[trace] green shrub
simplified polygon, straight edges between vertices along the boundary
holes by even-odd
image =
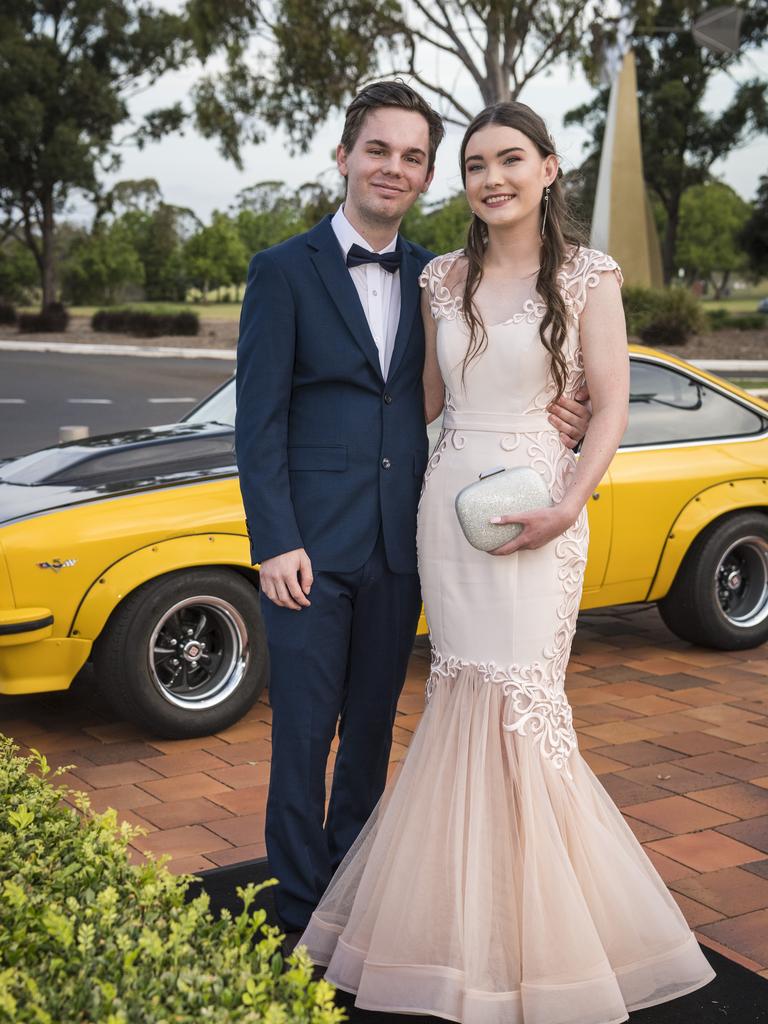
[[[703,330],[706,322],[698,300],[689,292],[681,288],[653,289],[638,287],[625,287],[622,293],[629,334],[639,336],[646,344],[666,346],[682,345],[690,336]]]
[[[0,301],[0,324],[5,325],[14,325],[17,321],[17,312],[15,307],[12,303]]]
[[[768,315],[760,313],[739,313],[731,314],[727,310],[721,309],[707,310],[706,315],[709,321],[710,329],[715,331],[728,328],[742,330],[759,330],[768,328]]]
[[[91,321],[92,329],[97,332],[119,332],[141,337],[156,337],[166,335],[197,335],[199,331],[199,316],[192,311],[172,312],[156,312],[126,308],[124,309],[99,309],[93,316]]]
[[[62,303],[55,302],[50,304],[41,312],[36,314],[28,313],[22,313],[18,315],[17,322],[19,331],[23,333],[34,333],[43,332],[60,333],[66,331],[70,317]]]
[[[85,793],[75,797],[83,816],[60,802],[61,791],[47,780],[50,770],[44,756],[18,757],[13,742],[0,735],[0,1021],[21,1024],[147,1024],[335,1024],[346,1019],[344,1011],[333,1004],[334,989],[326,980],[312,981],[312,966],[305,951],[296,951],[283,962],[279,929],[265,925],[265,911],[249,909],[261,885],[237,889],[245,908],[236,918],[226,911],[215,921],[205,893],[186,903],[184,895],[193,876],[172,876],[162,858],[139,867],[130,865],[125,848],[139,831],[124,823],[117,830],[115,810],[92,816]]]
[[[705,313],[709,326],[710,330],[718,330],[726,326],[730,316],[728,310],[723,308],[717,308],[713,309],[706,309]]]

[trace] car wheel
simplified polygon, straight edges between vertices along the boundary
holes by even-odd
[[[659,610],[666,625],[681,638],[702,646],[728,650],[752,648],[768,641],[768,517],[758,512],[746,512],[733,515],[707,529],[692,544],[666,597],[659,601]]]
[[[257,589],[233,571],[206,568],[172,573],[139,587],[116,608],[97,644],[93,663],[101,689],[117,713],[168,738],[184,738],[211,734],[233,724],[255,703],[268,680],[268,653]]]

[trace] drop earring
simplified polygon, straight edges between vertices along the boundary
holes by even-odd
[[[550,187],[546,185],[543,197],[544,207],[544,213],[541,228],[541,236],[543,239],[545,232],[545,227],[547,219],[548,207],[549,203]]]

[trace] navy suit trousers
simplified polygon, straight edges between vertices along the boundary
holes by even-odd
[[[381,532],[371,555],[361,568],[353,572],[316,572],[310,596],[311,606],[298,612],[280,608],[262,595],[262,608],[268,636],[271,666],[270,699],[273,714],[271,771],[266,822],[266,841],[270,870],[278,880],[276,906],[285,930],[303,930],[334,872],[375,807],[385,787],[397,702],[402,688],[420,611],[420,588],[417,574],[395,574],[388,568]],[[339,738],[328,810],[325,814],[327,760],[337,727]]]

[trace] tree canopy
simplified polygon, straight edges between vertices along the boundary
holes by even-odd
[[[751,214],[741,233],[739,240],[745,250],[751,271],[756,277],[768,276],[768,174],[763,174],[760,178],[756,197]]]
[[[665,223],[662,245],[665,278],[668,282],[674,274],[681,199],[687,189],[708,181],[714,163],[768,128],[768,84],[757,78],[736,83],[732,98],[722,110],[710,114],[704,100],[713,76],[736,67],[749,50],[763,45],[768,37],[768,9],[763,0],[735,0],[734,5],[743,11],[741,47],[737,53],[721,53],[701,47],[691,32],[694,21],[710,8],[708,0],[637,0],[637,21],[629,39],[636,59],[644,173],[646,181],[663,207]],[[596,167],[596,156],[602,144],[609,90],[603,86],[592,101],[567,113],[565,123],[582,123],[591,131],[590,154],[585,170],[589,182]],[[586,70],[595,75],[597,68],[593,56],[585,60]]]
[[[44,307],[53,300],[55,285],[54,225],[73,189],[96,196],[100,172],[114,167],[119,162],[112,144],[115,128],[129,119],[128,101],[135,89],[153,82],[185,60],[190,52],[182,18],[140,0],[5,0],[0,11],[0,204],[3,236],[12,235],[24,243],[33,255],[39,270]],[[158,136],[181,123],[183,115],[179,106],[152,112],[133,131],[135,141]]]
[[[721,182],[712,181],[690,187],[683,195],[680,206],[680,220],[676,259],[677,266],[683,269],[688,283],[701,279],[709,281],[713,286],[716,298],[720,298],[733,274],[745,270],[749,261],[739,241],[740,235],[750,215],[751,207],[732,188]]]
[[[528,82],[563,58],[575,61],[592,45],[588,28],[600,20],[603,6],[593,0],[423,0],[213,0],[190,0],[187,8],[198,55],[204,60],[216,51],[226,55],[226,67],[221,72],[205,76],[194,90],[196,125],[205,136],[218,138],[223,153],[239,163],[242,143],[263,140],[265,128],[282,126],[296,148],[306,148],[320,123],[333,111],[343,107],[363,83],[377,77],[401,76],[421,89],[449,122],[465,125],[484,104],[517,98]],[[475,99],[462,102],[457,85],[462,74],[474,87]]]

